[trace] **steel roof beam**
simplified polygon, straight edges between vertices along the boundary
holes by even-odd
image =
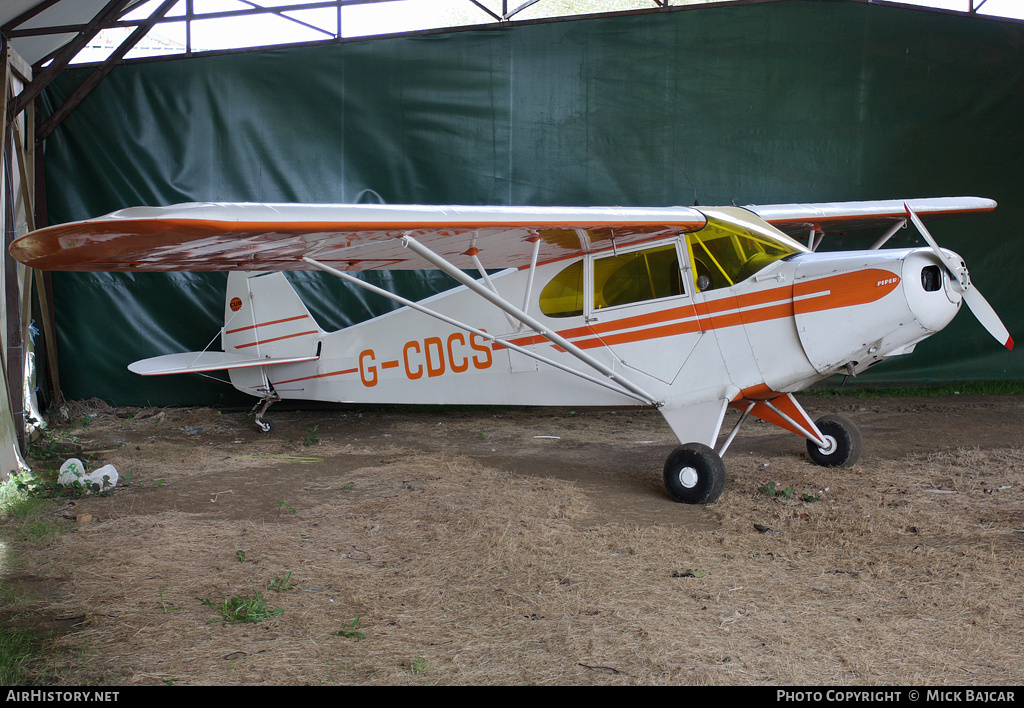
[[[179,0],[165,0],[148,19],[140,23],[136,29],[71,95],[63,104],[59,107],[41,124],[37,130],[36,141],[43,141],[109,73],[113,68],[153,27]]]
[[[47,66],[37,70],[31,83],[26,85],[9,107],[11,118],[22,112],[71,61],[78,53],[102,28],[103,23],[118,15],[132,0],[112,0],[80,31],[78,35],[65,45]]]

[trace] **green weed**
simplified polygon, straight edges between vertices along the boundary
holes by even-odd
[[[29,491],[21,486],[12,473],[12,479],[0,486],[0,516],[5,520],[4,532],[15,541],[33,543],[46,543],[62,533],[62,529],[52,513],[53,509],[52,502],[47,501],[45,497],[30,495]]]
[[[34,678],[31,666],[40,654],[39,638],[29,631],[20,629],[0,628],[0,685],[7,686],[25,685],[31,683]]]
[[[215,610],[220,614],[223,621],[231,624],[246,623],[257,623],[270,619],[283,613],[283,609],[268,610],[266,606],[266,601],[258,591],[253,597],[238,595],[229,598],[218,604],[206,599],[198,598],[201,603]]]
[[[274,578],[269,581],[267,585],[267,589],[272,592],[282,592],[294,589],[294,585],[290,584],[291,571],[288,571],[282,578]]]
[[[64,458],[68,456],[76,456],[80,454],[81,442],[77,437],[66,432],[53,429],[49,429],[40,437],[28,443],[27,448],[29,457],[38,460],[51,460],[57,458]]]
[[[911,396],[938,397],[965,395],[1024,395],[1024,380],[971,381],[940,384],[891,386],[855,383],[851,382],[844,386],[838,386],[836,380],[829,379],[800,394],[820,398],[832,398],[845,397],[874,399],[878,398]]]
[[[158,589],[159,600],[164,613],[168,613],[172,611],[176,611],[182,609],[166,601],[163,596],[163,592],[162,587]]]
[[[104,488],[97,484],[88,484],[79,480],[71,485],[62,485],[58,483],[56,473],[29,471],[20,474],[12,474],[10,481],[18,492],[22,493],[31,498],[81,497],[87,494],[101,492]],[[79,471],[78,476],[82,476]]]
[[[365,639],[365,635],[362,631],[355,630],[360,620],[358,616],[347,625],[346,624],[344,629],[332,632],[332,636],[338,636],[348,638]]]
[[[412,660],[410,667],[411,672],[415,675],[424,675],[432,668],[428,662],[421,656],[417,656]]]
[[[776,498],[780,497],[782,498],[789,499],[793,497],[794,487],[791,485],[783,489],[778,489],[776,482],[772,481],[766,486],[757,488],[759,491],[771,497]]]
[[[24,603],[35,601],[34,596],[23,594],[0,578],[0,653],[0,686],[30,685],[51,680],[44,674],[49,635],[38,628],[16,626],[18,607]],[[29,546],[47,543],[63,531],[52,515],[53,502],[30,497],[18,487],[13,478],[18,476],[11,470],[12,479],[0,485],[0,548],[6,548],[3,554],[6,565],[15,563],[18,552],[13,549],[22,544]]]
[[[791,485],[783,489],[779,489],[776,482],[773,481],[762,487],[758,487],[758,491],[773,498],[778,498],[791,499],[794,495],[794,486]],[[802,493],[799,497],[800,501],[808,503],[812,503],[820,501],[820,499],[810,494]]]
[[[307,431],[302,444],[306,446],[311,446],[319,444],[320,441],[318,435],[318,426],[312,426]]]

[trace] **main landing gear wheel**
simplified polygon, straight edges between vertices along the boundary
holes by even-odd
[[[708,504],[717,500],[724,489],[726,478],[725,467],[721,457],[711,448],[701,443],[687,443],[676,448],[667,459],[664,470],[664,479],[667,490],[676,502],[692,504]]]
[[[826,443],[826,447],[820,447],[811,440],[807,440],[807,451],[812,460],[818,465],[828,467],[848,467],[854,465],[860,457],[862,445],[861,433],[854,423],[844,416],[835,414],[824,416],[815,422]]]

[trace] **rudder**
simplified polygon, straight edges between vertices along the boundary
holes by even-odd
[[[224,351],[262,359],[316,356],[323,336],[325,332],[319,327],[282,272],[259,273],[245,272],[229,272],[225,304],[225,314],[222,341]],[[266,385],[261,368],[230,372],[232,383],[238,388],[251,391],[264,389]]]

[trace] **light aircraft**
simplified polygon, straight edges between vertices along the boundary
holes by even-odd
[[[965,302],[991,334],[1009,349],[1014,340],[970,280],[962,258],[938,246],[920,219],[991,211],[997,204],[989,199],[963,197],[883,201],[731,207],[597,208],[192,203],[158,208],[129,208],[95,219],[43,228],[12,243],[11,254],[34,268],[86,271],[230,270],[221,336],[223,350],[172,354],[132,363],[129,369],[146,376],[226,370],[234,387],[260,399],[253,410],[258,427],[270,431],[263,414],[273,401],[291,399],[341,402],[656,407],[681,443],[666,460],[663,479],[673,500],[710,504],[720,496],[727,478],[722,458],[743,422],[752,415],[804,436],[811,460],[825,466],[852,466],[860,456],[861,436],[850,420],[832,414],[813,422],[792,394],[836,373],[857,374],[891,356],[902,355],[947,325]],[[320,329],[281,271],[314,268],[396,301],[403,307],[333,333]],[[456,288],[415,303],[351,275],[372,269],[439,269],[458,281]],[[816,252],[823,235],[881,226],[889,230],[866,251]],[[928,247],[884,250],[880,246],[909,221],[923,234]],[[728,407],[743,411],[738,424],[716,448]]]

